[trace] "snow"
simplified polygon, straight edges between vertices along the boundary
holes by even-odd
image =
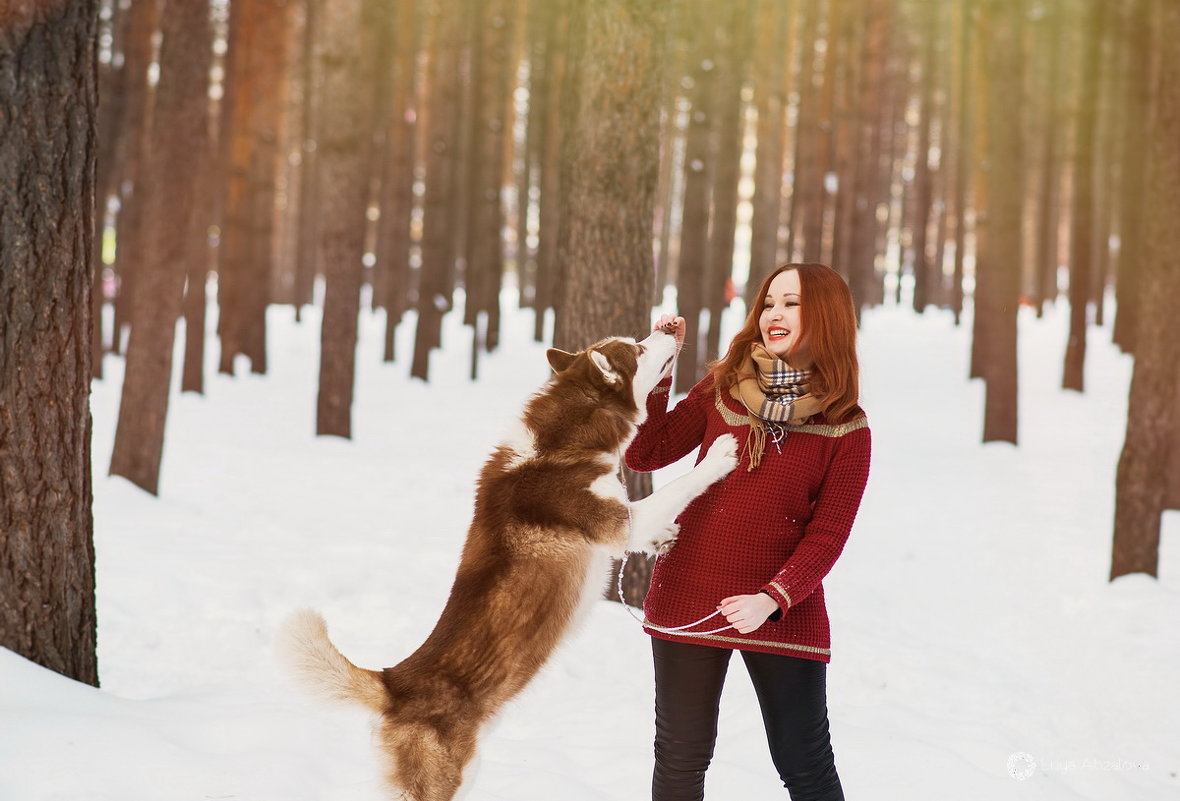
[[[531,313],[509,313],[501,351],[482,360],[480,381],[467,381],[470,336],[452,312],[428,384],[406,378],[413,316],[399,329],[399,363],[381,364],[381,315],[362,314],[353,441],[313,436],[319,333],[315,313],[296,326],[289,308],[273,308],[269,376],[208,374],[207,396],[172,396],[159,499],[106,475],[116,419],[122,361],[109,357],[93,396],[100,690],[73,683],[0,648],[0,800],[12,801],[185,801],[207,799],[372,801],[383,797],[372,755],[367,712],[309,701],[284,681],[270,654],[273,634],[286,613],[305,606],[322,610],[341,649],[360,665],[395,664],[422,641],[444,603],[466,529],[478,467],[547,373],[543,346],[530,341]],[[835,652],[828,676],[833,745],[847,798],[1133,800],[1180,798],[1180,683],[1174,679],[1180,651],[1180,512],[1165,515],[1159,580],[1137,574],[1109,582],[1114,476],[1123,434],[1131,362],[1108,343],[1108,330],[1091,329],[1085,394],[1059,390],[1067,322],[1062,308],[1040,320],[1021,311],[1020,445],[980,444],[984,387],[966,379],[970,322],[956,329],[948,315],[888,307],[867,312],[862,335],[863,394],[875,435],[873,469],[860,517],[844,554],[826,581]],[[646,797],[650,786],[651,670],[647,639],[623,607],[603,600],[531,685],[487,731],[470,801],[631,801]],[[773,775],[750,682],[735,659],[722,704],[721,734],[706,790],[713,799],[787,797]],[[660,472],[657,482],[684,471],[682,464]]]

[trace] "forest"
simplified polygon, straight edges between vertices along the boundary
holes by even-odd
[[[860,310],[901,305],[920,315],[944,309],[972,331],[971,376],[987,388],[981,439],[1019,445],[1017,318],[1060,304],[1069,308],[1068,346],[1060,355],[1062,390],[1086,392],[1086,341],[1102,336],[1135,358],[1127,419],[1103,421],[1126,430],[1111,528],[1110,576],[1157,573],[1161,514],[1180,507],[1180,339],[1171,327],[1180,284],[1180,5],[1166,0],[520,0],[32,0],[0,9],[0,644],[95,685],[89,388],[112,358],[126,361],[110,472],[157,493],[171,385],[202,394],[207,366],[227,375],[268,372],[268,313],[322,310],[314,433],[350,439],[359,317],[376,316],[385,327],[384,359],[393,362],[398,324],[413,320],[412,360],[394,367],[426,382],[440,369],[479,378],[482,358],[499,347],[508,303],[533,313],[535,341],[579,349],[608,334],[640,335],[664,301],[689,320],[690,340],[679,361],[675,391],[685,392],[724,351],[719,322],[726,307],[748,303],[762,276],[784,262],[823,262],[845,276]],[[470,338],[466,364],[430,362],[449,314],[461,314]],[[629,475],[634,494],[651,488]],[[214,324],[216,348],[201,333]]]

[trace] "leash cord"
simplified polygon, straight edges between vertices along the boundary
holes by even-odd
[[[624,598],[623,587],[623,578],[627,561],[632,552],[626,551],[620,565],[617,582],[617,594],[620,601],[634,619],[645,627],[662,633],[675,634],[682,636],[701,636],[713,634],[733,628],[732,624],[728,624],[722,627],[702,632],[689,632],[685,630],[701,624],[720,614],[719,609],[695,622],[675,627],[664,627],[653,624],[644,617],[639,617],[632,606],[628,605]]]

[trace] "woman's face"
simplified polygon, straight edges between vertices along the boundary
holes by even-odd
[[[803,337],[800,308],[801,296],[801,286],[798,270],[791,269],[780,273],[773,278],[768,288],[760,318],[760,328],[764,347],[772,354],[787,362],[787,355]],[[805,348],[800,348],[788,363],[794,369],[808,369],[811,365],[811,359]]]

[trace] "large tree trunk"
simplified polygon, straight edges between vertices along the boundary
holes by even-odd
[[[167,0],[163,14],[160,71],[147,161],[140,190],[145,213],[145,245],[134,290],[132,324],[110,473],[124,477],[148,492],[157,494],[172,370],[174,334],[181,313],[187,260],[195,255],[190,247],[198,184],[207,168],[200,155],[207,153],[208,74],[212,57],[208,4],[197,0]]]
[[[363,0],[338,0],[323,7],[321,26],[323,41],[321,68],[323,97],[319,103],[323,115],[318,146],[319,194],[322,201],[319,228],[318,261],[325,273],[325,292],[321,339],[321,354],[317,408],[317,435],[351,436],[351,420],[366,221],[370,183],[365,161],[369,153],[368,90],[369,72],[356,42],[361,34]]]
[[[566,107],[570,113],[563,147],[561,260],[567,267],[559,296],[554,341],[558,347],[581,348],[607,335],[643,335],[649,326],[654,272],[652,219],[658,180],[660,69],[663,52],[663,6],[643,0],[601,0],[579,5],[571,18],[571,62],[574,78]],[[646,560],[633,559],[623,587],[630,603],[639,603],[646,592],[648,574]],[[649,479],[630,488],[639,495],[650,491]],[[610,160],[598,156],[610,152]]]
[[[62,0],[5,7],[0,31],[0,161],[0,407],[0,644],[53,670],[94,686],[98,685],[90,451],[91,265],[93,250],[97,93],[97,0]]]
[[[1151,129],[1144,237],[1144,261],[1141,272],[1142,289],[1135,361],[1128,412],[1126,436],[1117,471],[1115,521],[1110,579],[1138,571],[1157,577],[1161,512],[1169,505],[1171,453],[1180,437],[1180,340],[1174,332],[1175,309],[1180,297],[1180,272],[1175,265],[1175,254],[1180,251],[1180,228],[1175,223],[1180,214],[1180,152],[1175,145],[1180,139],[1180,4],[1158,3],[1158,77],[1154,84],[1157,109]]]

